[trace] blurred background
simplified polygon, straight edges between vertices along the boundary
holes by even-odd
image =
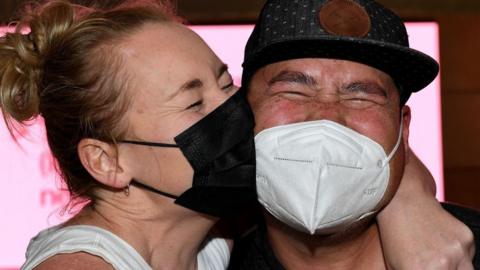
[[[441,86],[444,165],[445,193],[445,200],[480,209],[480,128],[480,121],[477,117],[480,113],[480,70],[477,66],[480,61],[480,0],[378,0],[384,5],[392,9],[406,21],[435,21],[439,24],[440,38]],[[246,24],[254,22],[264,1],[265,0],[177,0],[175,4],[180,15],[188,19],[189,24]],[[15,18],[16,11],[24,0],[0,0],[0,24],[4,24]],[[113,5],[119,2],[112,0],[77,0],[77,2],[86,4],[95,3],[106,6]]]

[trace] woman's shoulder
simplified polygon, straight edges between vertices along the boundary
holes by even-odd
[[[51,257],[47,259],[34,268],[36,270],[59,270],[68,269],[75,270],[92,269],[107,270],[111,270],[115,269],[112,265],[108,263],[102,258],[88,253],[82,252],[75,252],[77,253],[65,254],[58,254]]]
[[[21,268],[27,270],[34,269],[54,269],[53,266],[57,264],[64,265],[65,262],[71,263],[80,262],[85,270],[85,264],[101,263],[109,265],[115,269],[151,269],[138,252],[126,242],[107,230],[95,226],[85,225],[76,225],[63,227],[58,226],[47,229],[41,232],[31,240],[26,253],[26,262]],[[42,264],[41,268],[35,268]],[[113,269],[111,268],[99,268],[102,269]]]

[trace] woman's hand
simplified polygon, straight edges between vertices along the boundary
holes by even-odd
[[[455,269],[468,270],[473,269],[472,261],[475,251],[473,234],[468,227],[444,210],[435,198],[435,187],[433,177],[420,160],[410,150],[406,163],[405,171],[398,191],[390,203],[381,211],[377,217],[385,259],[389,269]]]

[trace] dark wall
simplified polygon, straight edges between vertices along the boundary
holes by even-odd
[[[446,195],[447,200],[480,209],[480,121],[478,117],[480,113],[480,70],[477,66],[480,61],[480,0],[377,0],[397,12],[404,20],[436,20],[440,26],[442,93],[443,130],[445,179]],[[178,13],[187,18],[189,22],[194,24],[215,23],[246,23],[254,21],[264,0],[177,0]],[[9,0],[0,0],[0,22],[5,23],[12,13],[19,1]],[[107,4],[119,2],[114,0],[76,0],[87,2],[100,2]]]

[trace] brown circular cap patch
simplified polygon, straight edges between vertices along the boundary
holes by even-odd
[[[371,28],[371,21],[369,16],[365,9],[357,3],[351,0],[331,0],[324,4],[321,8],[318,15],[319,21],[322,27],[329,33],[335,35],[357,37],[363,37],[367,35]]]

